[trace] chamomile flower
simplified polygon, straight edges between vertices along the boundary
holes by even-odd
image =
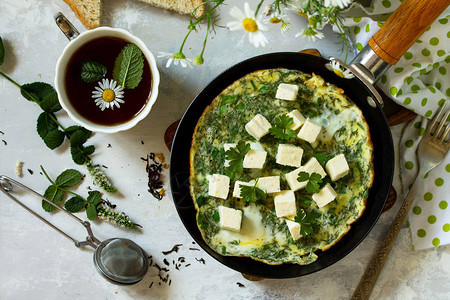
[[[352,1],[353,0],[324,0],[324,6],[328,8],[331,7],[340,7],[342,9],[349,5]]]
[[[234,17],[236,21],[227,22],[227,26],[231,31],[244,30],[248,33],[249,38],[249,42],[257,48],[260,46],[264,47],[268,42],[262,31],[267,31],[267,28],[263,25],[259,16],[255,18],[255,13],[250,8],[249,4],[245,1],[244,8],[244,13],[239,8],[235,6],[230,10],[229,14]]]
[[[301,31],[295,35],[296,38],[300,36],[304,38],[305,37],[312,41],[315,41],[317,37],[317,39],[321,39],[324,37],[323,33],[320,32],[315,30],[312,28],[308,28]]]
[[[341,65],[339,62],[333,59],[331,59],[330,63],[329,63],[325,65],[328,70],[332,71],[337,75],[342,78],[349,79],[353,78],[354,76],[351,72],[351,71],[342,66]]]
[[[176,65],[180,64],[183,68],[190,67],[192,68],[192,61],[186,57],[183,53],[179,52],[175,53],[176,54],[165,52],[159,52],[158,57],[165,58],[167,58],[166,68],[169,68],[173,61],[174,65]]]
[[[115,80],[103,79],[97,84],[100,86],[96,86],[94,91],[92,92],[92,96],[95,100],[96,105],[103,111],[107,108],[111,108],[113,110],[115,105],[117,108],[121,108],[119,103],[124,103],[123,97],[124,93],[123,89]]]
[[[280,29],[282,33],[284,33],[288,31],[292,27],[287,16],[288,15],[283,14],[273,13],[269,14],[270,18],[268,21],[268,23],[275,24],[280,24],[281,22],[281,26]]]

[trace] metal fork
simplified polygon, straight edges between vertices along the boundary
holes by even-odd
[[[444,103],[436,113],[430,123],[429,123],[416,151],[419,164],[419,172],[413,184],[396,216],[379,248],[371,261],[353,295],[351,299],[369,299],[371,293],[396,239],[411,207],[416,194],[416,184],[431,170],[441,163],[447,154],[450,147],[450,122],[446,122],[450,114],[450,108],[446,109],[447,103]]]

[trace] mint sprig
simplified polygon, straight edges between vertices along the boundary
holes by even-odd
[[[299,209],[297,215],[294,219],[294,221],[300,224],[300,234],[303,236],[313,233],[313,226],[317,221],[317,220],[320,216],[320,214],[316,212],[306,213],[303,209]]]
[[[269,130],[270,133],[276,138],[288,141],[293,139],[296,138],[296,132],[293,130],[288,128],[293,124],[293,118],[292,118],[287,115],[280,115],[274,119],[273,125]]]
[[[322,182],[322,178],[320,174],[316,173],[312,173],[311,175],[307,172],[301,171],[298,175],[297,181],[301,182],[305,181],[309,180],[308,181],[305,188],[308,193],[319,193]]]
[[[81,70],[81,74],[80,75],[82,80],[87,83],[91,83],[99,80],[105,76],[107,72],[107,68],[103,65],[97,62],[93,61],[87,61],[82,64]]]
[[[226,159],[230,161],[229,162],[228,170],[232,172],[233,173],[239,173],[243,171],[243,162],[245,155],[249,152],[251,148],[249,144],[244,141],[240,140],[236,146],[237,147],[232,147],[228,150],[225,153]]]
[[[37,82],[21,85],[5,74],[0,71],[0,75],[19,88],[21,93],[24,98],[39,105],[43,112],[38,116],[36,130],[48,148],[53,149],[57,148],[66,140],[71,141],[70,150],[73,161],[78,164],[86,166],[89,172],[93,177],[94,182],[109,192],[113,192],[117,191],[103,173],[98,166],[94,164],[90,157],[95,151],[95,146],[85,146],[84,144],[91,135],[92,132],[80,126],[71,126],[66,128],[60,124],[55,114],[62,109],[59,103],[56,91],[50,84],[42,82]],[[5,54],[3,43],[0,36],[0,66],[4,62]],[[52,197],[58,197],[58,195],[49,194]]]
[[[64,208],[69,212],[74,213],[79,212],[85,209],[88,220],[94,220],[98,218],[104,219],[118,225],[133,229],[137,229],[139,225],[131,222],[128,217],[123,213],[119,213],[114,210],[115,205],[113,205],[107,201],[102,200],[102,194],[98,191],[89,191],[87,199],[74,192],[67,189],[67,188],[76,186],[82,181],[83,177],[81,173],[74,169],[69,169],[64,171],[54,180],[51,179],[43,167],[41,166],[42,171],[51,184],[46,190],[44,194],[44,197],[56,204],[61,206],[64,204]],[[46,201],[42,200],[42,206],[45,211],[50,212],[55,211],[57,208]],[[73,196],[64,203],[64,201],[68,194],[74,195]]]
[[[113,72],[113,79],[119,83],[123,88],[129,89],[133,89],[138,86],[142,78],[143,71],[144,65],[144,60],[142,52],[139,47],[134,44],[129,44],[123,48],[118,56],[115,61],[115,64]]]

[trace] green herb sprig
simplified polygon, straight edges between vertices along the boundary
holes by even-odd
[[[275,117],[273,126],[269,129],[269,132],[276,138],[288,141],[296,138],[297,136],[295,131],[289,128],[293,123],[293,118],[292,118],[287,115],[280,115],[280,116]]]
[[[115,64],[113,72],[113,79],[119,83],[123,88],[129,89],[133,89],[138,86],[142,78],[143,71],[144,65],[144,60],[142,52],[138,46],[134,44],[127,44],[121,51],[115,60]]]
[[[249,203],[254,203],[258,200],[266,200],[267,196],[265,192],[256,186],[257,184],[257,180],[254,185],[250,186],[242,185],[240,187],[240,196],[244,202]]]
[[[78,171],[74,169],[68,169],[64,171],[54,180],[51,179],[43,167],[41,166],[42,171],[51,184],[46,190],[44,194],[44,197],[56,204],[61,206],[64,204],[64,208],[71,213],[79,212],[85,209],[88,220],[94,220],[98,217],[120,226],[121,226],[131,229],[137,229],[139,225],[131,222],[128,216],[123,213],[118,213],[112,208],[115,206],[102,199],[102,194],[98,191],[89,191],[87,199],[74,192],[66,189],[77,185],[83,180],[83,175]],[[45,211],[50,212],[55,211],[56,207],[43,200],[42,201],[42,206]],[[63,203],[68,194],[74,196]]]
[[[245,156],[250,150],[250,144],[246,143],[247,142],[240,140],[236,146],[237,147],[232,147],[228,150],[225,152],[226,158],[229,162],[228,171],[234,174],[234,173],[238,173],[243,171],[243,161]]]
[[[306,213],[303,209],[299,209],[297,215],[294,219],[294,221],[300,224],[300,234],[303,236],[313,233],[313,226],[317,221],[317,219],[321,216],[319,213],[315,212]]]
[[[305,188],[308,193],[318,193],[320,190],[322,182],[322,178],[320,174],[316,173],[312,173],[311,175],[307,172],[301,171],[298,176],[297,181],[302,182],[308,180],[309,180],[307,183]]]
[[[107,68],[103,65],[97,62],[93,61],[87,61],[82,64],[81,69],[81,75],[80,73],[81,78],[84,82],[89,83],[95,82],[99,80],[105,76],[107,72]]]
[[[117,191],[98,166],[94,164],[90,156],[94,153],[95,149],[94,145],[85,146],[86,141],[90,138],[92,132],[80,126],[70,126],[66,128],[60,124],[55,114],[62,109],[59,103],[56,91],[51,85],[43,82],[37,82],[21,85],[2,72],[0,70],[0,75],[19,88],[23,97],[28,100],[36,103],[44,111],[38,116],[36,130],[48,148],[53,149],[57,148],[67,139],[70,143],[70,150],[73,161],[77,164],[86,166],[89,172],[93,177],[94,182],[105,190],[112,193]],[[0,65],[4,63],[5,53],[3,43],[0,36]]]

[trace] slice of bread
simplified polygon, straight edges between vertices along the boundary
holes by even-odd
[[[181,14],[191,14],[194,9],[199,6],[194,16],[197,18],[204,14],[204,7],[205,6],[200,6],[203,2],[202,0],[139,0],[139,1],[147,3],[151,5],[165,9],[172,10],[177,12]]]
[[[99,27],[100,23],[100,19],[102,10],[102,5],[101,0],[63,0],[68,4],[75,14],[78,19],[79,19],[86,29],[93,29]]]

